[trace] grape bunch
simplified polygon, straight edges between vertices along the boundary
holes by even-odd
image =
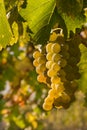
[[[49,88],[50,86],[50,79],[47,75],[46,73],[47,71],[46,66],[46,62],[47,62],[45,54],[45,50],[41,49],[40,50],[38,49],[37,48],[33,54],[33,56],[35,60],[34,59],[33,64],[36,68],[36,71],[38,75],[37,78],[38,82],[46,84]]]
[[[80,78],[79,69],[77,65],[80,59],[80,53],[79,44],[81,43],[77,43],[77,39],[74,37],[65,41],[63,34],[56,33],[58,29],[54,29],[50,36],[49,41],[44,48],[45,49],[36,50],[33,55],[34,59],[34,61],[33,63],[36,68],[36,72],[38,73],[37,80],[40,82],[47,84],[47,85],[49,88],[48,94],[44,101],[43,105],[43,109],[49,111],[47,110],[51,110],[53,107],[60,108],[68,108],[70,105],[75,99],[75,92],[77,89],[78,88],[77,81]]]

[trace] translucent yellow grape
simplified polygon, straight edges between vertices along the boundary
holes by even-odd
[[[47,60],[51,61],[52,59],[53,54],[54,53],[50,52],[46,55]]]
[[[52,70],[56,71],[56,72],[60,70],[60,65],[59,67],[58,63],[54,62],[51,67]]]
[[[50,69],[47,71],[47,75],[50,77],[54,77],[53,76],[57,75],[57,72],[52,69]]]
[[[38,64],[40,65],[36,67],[36,72],[39,74],[43,73],[46,69],[46,68],[45,64]]]
[[[42,56],[37,59],[38,61],[38,63],[42,64],[46,62],[46,60],[45,56]]]
[[[47,111],[50,111],[53,107],[54,106],[44,103],[43,105],[43,109]]]
[[[41,74],[37,76],[37,79],[39,82],[46,83],[46,77],[43,75],[45,74]]]
[[[54,101],[54,98],[52,96],[48,95],[45,99],[44,101],[45,103],[50,105],[51,104],[52,105]]]
[[[33,57],[36,59],[42,55],[40,52],[41,51],[36,51],[33,53]]]
[[[56,43],[54,43],[51,48],[51,51],[54,53],[59,53],[61,51],[61,47],[60,44]]]
[[[52,61],[57,62],[61,59],[61,58],[60,54],[58,54],[54,53],[52,56]]]
[[[52,61],[47,61],[46,64],[46,68],[49,69],[50,69],[52,65],[54,62]]]
[[[57,96],[57,98],[59,93],[55,90],[57,89],[52,89],[54,88],[50,89],[48,93],[50,97],[55,98],[55,96]]]
[[[54,31],[50,36],[49,41],[53,41],[51,42],[56,41],[57,37],[57,35]]]
[[[39,64],[38,61],[37,60],[37,59],[33,61],[33,64],[36,68]]]
[[[51,47],[53,43],[48,43],[46,46],[46,52],[51,52]]]
[[[56,76],[51,77],[51,81],[53,84],[57,84],[60,83],[61,80],[59,76],[58,78],[57,74]]]

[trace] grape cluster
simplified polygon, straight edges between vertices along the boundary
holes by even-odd
[[[56,28],[51,34],[49,40],[50,41],[46,44],[45,51],[43,51],[43,49],[38,50],[38,51],[36,50],[33,55],[34,59],[34,61],[33,63],[36,68],[36,72],[38,73],[37,80],[46,84],[49,86],[49,90],[48,95],[45,99],[43,104],[43,108],[46,110],[50,110],[54,107],[59,108],[68,108],[73,101],[75,100],[75,96],[74,95],[77,88],[77,82],[76,80],[80,78],[79,70],[77,65],[80,59],[80,55],[79,44],[75,38],[70,39],[66,41],[65,40],[63,34],[59,34],[56,32],[57,30]]]
[[[46,62],[47,62],[44,50],[42,49],[38,50],[40,49],[36,49],[36,50],[33,54],[33,56],[35,60],[34,59],[33,64],[36,68],[36,71],[38,75],[37,78],[37,79],[40,83],[44,83],[45,84],[49,87],[50,87],[50,78],[48,77],[46,72],[47,72],[46,66]]]

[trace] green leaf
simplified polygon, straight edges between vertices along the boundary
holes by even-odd
[[[4,1],[2,0],[0,0],[0,51],[1,49],[6,47],[6,45],[8,45],[12,36],[11,30],[7,19],[6,16],[5,8],[4,5]]]
[[[29,0],[27,1],[27,5],[26,9],[22,9],[21,8],[20,13],[25,20],[27,20],[29,26],[33,33],[33,34],[32,36],[36,39],[34,40],[38,41],[38,35],[41,30],[41,29],[46,31],[46,27],[49,23],[53,14],[55,7],[55,0],[39,0],[35,2],[35,0],[29,1]]]
[[[71,17],[76,16],[80,13],[81,13],[83,6],[83,0],[56,0],[57,6],[59,12],[67,14],[69,16],[73,16]]]
[[[65,14],[62,14],[61,17],[63,18],[68,31],[68,35],[70,31],[71,31],[75,32],[76,28],[81,28],[83,24],[84,24],[86,20],[84,15],[81,14],[77,16],[73,17],[69,16]]]

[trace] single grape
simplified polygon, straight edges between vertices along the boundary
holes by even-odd
[[[44,102],[47,104],[52,105],[54,101],[54,98],[49,95],[45,98]]]
[[[49,61],[53,60],[52,59],[53,54],[54,53],[50,52],[46,55],[46,59]]]
[[[51,52],[51,47],[53,43],[48,43],[46,46],[46,52],[49,52],[47,53]]]
[[[58,62],[58,63],[62,68],[66,66],[67,64],[67,63],[66,59],[61,58],[60,62]]]
[[[66,74],[71,73],[69,74],[73,73],[73,67],[71,65],[67,64],[64,68],[64,70]]]
[[[57,41],[60,45],[65,44],[65,40],[63,35],[61,34],[57,34],[58,38],[57,36]]]
[[[64,107],[63,106],[63,105],[61,96],[60,96],[54,100],[54,106],[59,109]]]
[[[48,93],[49,96],[53,98],[54,98],[59,96],[59,93],[55,90],[57,89],[50,89]]]
[[[46,57],[44,56],[42,56],[37,59],[38,63],[42,64],[45,63],[46,63]]]
[[[52,56],[52,61],[54,62],[58,62],[61,58],[60,54],[56,54],[55,52]]]
[[[71,57],[70,56],[69,52],[65,51],[61,51],[60,54],[60,56],[61,54],[63,58],[67,60]]]
[[[53,76],[57,75],[57,72],[52,69],[50,69],[47,71],[47,75],[50,77],[54,77]]]
[[[72,55],[68,61],[68,64],[72,65],[72,66],[77,64],[78,62],[77,57],[74,57]]]
[[[54,84],[59,84],[61,80],[60,77],[56,76],[52,76],[54,77],[51,77],[51,82]]]
[[[53,107],[54,106],[44,103],[43,105],[43,109],[47,111],[50,111]]]
[[[42,74],[46,69],[46,68],[45,64],[38,64],[40,65],[36,67],[36,71],[38,74]]]
[[[33,62],[33,64],[36,68],[39,64],[37,59],[36,58]]]
[[[37,52],[36,50],[33,54],[33,57],[36,59],[42,55],[38,49]]]
[[[46,68],[49,69],[50,69],[52,65],[54,62],[52,61],[47,61],[46,64]]]
[[[65,92],[63,92],[61,96],[63,104],[64,103],[69,103],[71,99],[70,100],[70,96]]]
[[[56,41],[57,37],[57,35],[54,31],[50,36],[49,41],[53,42]]]
[[[60,70],[60,65],[59,67],[58,63],[54,62],[51,67],[51,69],[57,72]]]
[[[76,91],[78,87],[78,85],[76,81],[74,80],[72,81],[71,82],[71,89],[74,91]]]
[[[37,76],[37,81],[42,82],[40,83],[45,83],[46,85],[46,76],[45,78],[44,74],[41,74]]]
[[[51,47],[51,51],[54,53],[59,53],[61,49],[61,47],[58,43],[54,43]]]
[[[67,44],[63,44],[61,47],[62,52],[63,51],[66,51],[66,53],[69,49],[69,45]]]

